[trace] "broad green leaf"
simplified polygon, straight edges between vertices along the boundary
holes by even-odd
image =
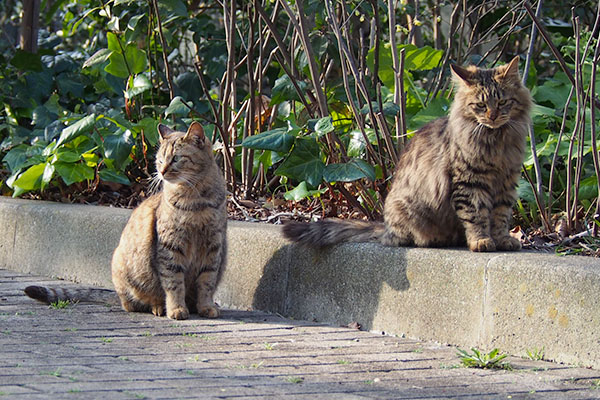
[[[323,170],[326,167],[321,159],[321,151],[319,146],[314,138],[297,138],[294,146],[291,152],[284,162],[279,167],[275,172],[276,175],[283,175],[301,181],[306,181],[309,186],[316,187],[322,182]]]
[[[141,74],[136,76],[133,80],[132,86],[125,93],[125,98],[131,98],[144,92],[152,88],[152,84],[150,80],[144,75]]]
[[[34,54],[20,49],[16,49],[14,57],[10,60],[10,64],[22,71],[32,71],[41,72],[43,68],[40,53]]]
[[[438,66],[443,55],[443,51],[434,49],[430,46],[426,46],[419,48],[411,44],[406,45],[397,45],[397,50],[398,56],[403,48],[405,52],[405,76],[407,71],[415,71],[430,70]],[[395,73],[393,69],[393,64],[390,44],[386,43],[380,51],[379,56],[379,76],[385,86],[392,90],[395,88]],[[374,68],[374,48],[367,54],[367,61],[369,68]]]
[[[83,134],[84,134],[91,130],[95,124],[96,118],[96,114],[92,114],[82,118],[76,122],[64,129],[61,134],[56,144],[56,149],[63,144],[68,142]]]
[[[66,185],[70,185],[74,183],[81,182],[85,180],[90,180],[94,179],[94,169],[84,164],[80,163],[66,163],[58,162],[54,164],[56,171],[61,177]]]
[[[138,74],[146,70],[148,65],[146,54],[144,51],[139,49],[135,43],[131,43],[127,45],[125,52],[128,63],[131,69],[132,74]]]
[[[281,153],[287,153],[293,145],[295,138],[294,136],[287,133],[288,128],[277,128],[272,130],[263,132],[253,136],[248,137],[242,142],[242,146],[249,148],[255,149],[270,150]]]
[[[41,163],[36,165],[32,166],[23,173],[13,182],[13,186],[18,187],[26,191],[35,190],[39,189],[41,185],[41,181],[46,167],[46,163]]]
[[[112,50],[105,48],[99,50],[86,60],[82,67],[82,68],[86,68],[95,66],[99,64],[101,64],[107,61],[113,52]]]
[[[315,125],[315,133],[316,131],[318,137],[320,137],[334,130],[334,129],[331,116],[327,116],[320,119],[319,119]]]
[[[326,166],[323,172],[323,179],[328,182],[349,182],[363,178],[367,178],[374,182],[375,178],[375,170],[373,166],[360,159],[353,159],[346,163],[340,163],[330,164]]]
[[[185,102],[181,96],[175,96],[167,108],[164,112],[166,116],[172,115],[183,116],[187,116],[190,112],[193,107],[193,102]]]
[[[122,53],[122,47],[119,43],[119,39],[117,35],[112,32],[108,32],[107,35],[108,50],[119,53]]]
[[[295,201],[299,201],[305,198],[313,197],[314,196],[318,196],[326,192],[327,188],[316,190],[310,190],[308,189],[305,181],[303,181],[292,190],[288,191],[284,193],[284,199],[289,200]]]
[[[160,6],[164,7],[173,15],[181,17],[188,17],[188,11],[185,3],[180,0],[160,0],[159,2]]]
[[[21,144],[13,148],[6,154],[2,160],[2,162],[6,163],[10,171],[14,171],[13,172],[22,167],[22,165],[26,162],[28,157],[27,153],[28,145]]]
[[[114,169],[106,168],[99,171],[99,176],[101,180],[110,182],[114,182],[124,184],[129,186],[130,182],[126,175],[121,172]]]
[[[436,119],[447,115],[449,108],[449,101],[444,98],[435,98],[429,102],[426,108],[421,110],[414,115],[409,121],[409,129],[416,130],[420,128],[426,124]]]
[[[55,156],[53,158],[53,162],[59,161],[62,162],[69,163],[73,163],[78,161],[81,159],[81,155],[78,153],[68,149],[63,148],[59,148],[56,152]]]
[[[275,81],[275,83],[271,93],[272,97],[271,100],[270,105],[276,105],[289,100],[300,100],[297,92],[289,76],[287,75],[283,75]],[[296,81],[298,86],[303,93],[306,90],[307,86],[306,82],[300,81]]]
[[[97,166],[100,159],[97,154],[91,153],[86,153],[81,155],[81,156],[84,160],[87,166],[88,166],[93,168]]]
[[[147,141],[151,146],[155,146],[158,142],[158,134],[157,129],[158,121],[150,117],[146,117],[140,121],[137,125],[137,127],[143,130],[144,136]]]
[[[580,182],[579,193],[579,200],[590,200],[594,199],[598,197],[598,181],[596,176],[591,176],[584,179]]]
[[[124,52],[114,50],[108,58],[109,64],[105,67],[105,71],[112,75],[121,78],[126,78],[131,74],[137,74],[146,70],[147,64],[147,60],[145,52],[137,48],[136,44],[130,42],[126,47]]]
[[[132,138],[131,131],[128,130],[124,132],[120,131],[119,133],[104,137],[104,153],[106,158],[113,159],[117,165],[122,165],[126,161],[130,154],[134,143]]]
[[[52,179],[54,175],[55,169],[54,165],[50,163],[46,163],[41,182],[41,189],[43,192]]]

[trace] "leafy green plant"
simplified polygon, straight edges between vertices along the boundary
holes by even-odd
[[[300,377],[288,376],[290,377],[286,377],[286,381],[290,383],[297,384],[303,383],[304,382],[304,378]]]
[[[539,348],[528,349],[526,350],[526,354],[527,358],[528,358],[535,361],[543,360],[545,355],[544,351],[544,347],[537,349]]]
[[[49,307],[56,310],[65,309],[75,304],[68,300],[58,300],[55,302],[53,302],[49,304]]]
[[[458,355],[461,363],[464,367],[471,368],[494,369],[500,369],[511,370],[512,366],[507,362],[502,362],[508,355],[500,353],[499,349],[494,349],[488,353],[482,352],[476,348],[471,348],[472,354],[462,349],[458,349]]]

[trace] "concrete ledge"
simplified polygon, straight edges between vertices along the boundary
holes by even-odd
[[[240,309],[257,309],[275,312],[294,318],[315,320],[345,325],[356,320],[366,329],[468,347],[475,346],[488,350],[494,347],[515,355],[524,355],[524,351],[543,348],[547,359],[600,368],[600,261],[592,258],[546,255],[527,252],[478,254],[460,249],[386,248],[376,244],[345,244],[321,251],[308,250],[291,245],[282,237],[279,227],[263,224],[229,222],[229,263],[216,297],[219,304]],[[110,259],[131,211],[104,207],[71,205],[0,198],[0,268],[46,275],[111,288]]]

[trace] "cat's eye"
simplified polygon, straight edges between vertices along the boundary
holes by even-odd
[[[477,103],[476,102],[476,107],[480,109],[485,109],[487,108],[485,103],[481,102]]]
[[[183,158],[179,155],[175,155],[172,160],[176,163],[180,161]]]
[[[498,105],[502,106],[507,104],[507,100],[503,99],[501,99],[500,101],[499,99]]]

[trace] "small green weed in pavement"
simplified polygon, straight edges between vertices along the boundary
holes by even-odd
[[[539,361],[544,359],[544,347],[540,348],[542,349],[535,348],[526,350],[526,354],[527,358],[528,358],[535,361]]]
[[[102,337],[101,340],[102,343],[105,344],[111,343],[113,340],[112,338],[108,338]]]
[[[463,366],[469,368],[496,369],[512,370],[512,366],[507,362],[501,362],[508,356],[505,354],[500,354],[500,352],[497,348],[488,353],[482,352],[476,348],[471,348],[472,354],[464,350],[458,349],[458,355]]]
[[[337,364],[343,365],[347,365],[351,364],[351,361],[346,360],[342,359],[338,360],[337,359]]]
[[[40,375],[47,375],[57,377],[61,377],[62,375],[61,369],[59,368],[57,368],[57,369],[53,371],[49,371],[40,373]]]
[[[55,302],[53,302],[49,304],[49,307],[55,309],[63,309],[67,308],[72,305],[77,304],[72,302],[68,300],[58,300]]]
[[[267,350],[274,350],[275,346],[274,344],[269,343],[265,342],[264,344],[264,348]]]
[[[297,384],[303,383],[304,379],[302,377],[298,377],[288,376],[286,379],[286,381],[290,383]]]

